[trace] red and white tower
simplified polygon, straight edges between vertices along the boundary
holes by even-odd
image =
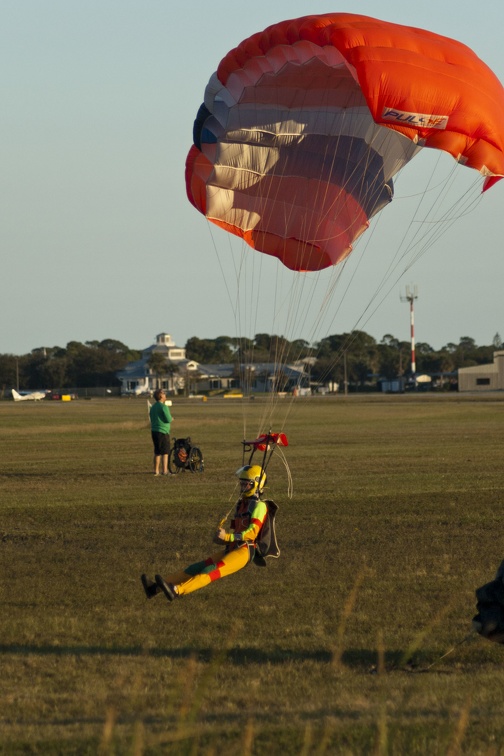
[[[411,347],[411,373],[414,377],[416,373],[415,339],[414,332],[414,302],[418,297],[418,290],[416,285],[412,286],[406,286],[406,296],[401,298],[401,302],[409,302],[410,308],[410,325]]]

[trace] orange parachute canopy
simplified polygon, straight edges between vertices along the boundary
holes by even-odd
[[[292,270],[318,270],[340,262],[351,252],[353,243],[368,226],[370,218],[393,200],[393,176],[424,146],[446,151],[461,163],[480,172],[485,178],[485,189],[504,174],[504,89],[494,74],[466,45],[434,33],[353,14],[339,13],[305,17],[276,24],[248,38],[225,56],[209,83],[194,125],[194,143],[186,160],[186,186],[190,202],[213,223],[242,238],[253,248],[276,257]]]

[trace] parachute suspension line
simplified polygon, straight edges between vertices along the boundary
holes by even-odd
[[[311,296],[301,296],[309,276],[305,274],[298,275],[297,280],[303,282],[302,286],[293,285],[290,290],[290,302],[286,322],[288,327],[284,337],[289,340],[290,332],[300,325],[305,326],[308,319],[308,314],[312,304],[319,274],[312,274],[314,277]],[[265,412],[270,411],[272,416],[279,400],[279,391],[282,387],[279,383],[279,377],[286,364],[287,355],[286,354],[287,344],[277,339],[276,343],[275,364],[275,371],[277,383],[270,393],[271,399]],[[335,274],[331,275],[326,294],[323,298],[310,335],[310,342],[312,342],[333,298],[335,289],[346,263],[342,263],[338,268]],[[340,143],[340,135],[334,140],[333,155],[327,154],[326,165],[331,167],[327,169],[332,173],[336,160]],[[352,170],[347,170],[343,189],[348,186],[352,180],[356,180],[354,174],[360,169],[357,164]],[[327,204],[326,202],[328,189],[326,184],[323,197],[315,196],[315,203]],[[293,405],[292,398],[290,402],[283,402],[286,407],[285,422]],[[368,145],[366,163],[370,162],[371,149]],[[367,191],[371,193],[376,190],[375,184],[371,183]],[[365,187],[361,185],[361,199],[366,196]],[[344,112],[344,117],[347,121],[356,116],[348,116],[348,112]],[[271,331],[274,335],[277,329],[275,325]],[[317,191],[320,191],[321,184],[317,184]],[[310,356],[315,352],[312,345]],[[293,213],[293,208],[289,208],[289,212]],[[276,324],[276,312],[273,320]],[[289,219],[285,217],[286,225]],[[350,130],[347,124],[346,131]],[[269,199],[270,192],[266,195]],[[330,208],[326,211],[330,214]]]
[[[478,197],[474,197],[468,189],[464,195],[455,201],[441,216],[431,219],[427,216],[419,222],[419,226],[423,231],[423,236],[414,243],[412,242],[403,255],[411,254],[417,248],[416,254],[412,256],[405,269],[406,272],[417,260],[421,258],[426,251],[444,235],[459,218],[469,214],[481,200],[481,193]],[[431,209],[437,211],[442,203],[435,203]],[[475,180],[474,188],[477,182]]]
[[[306,274],[297,274],[287,293],[289,301],[284,300],[282,305],[279,281],[278,264],[276,277],[272,327],[270,333],[279,337],[273,343],[275,368],[273,378],[274,384],[268,394],[267,401],[261,405],[264,409],[258,432],[263,428],[266,417],[270,420],[269,425],[277,408],[282,390],[282,375],[287,365],[288,357],[293,362],[293,354],[287,354],[287,341],[292,341],[291,332],[307,323],[315,294],[319,273],[311,273],[312,279]],[[236,325],[239,336],[243,339],[248,330],[244,328],[243,320],[256,325],[260,307],[260,283],[256,279],[256,266],[261,268],[263,256],[257,255],[246,248],[243,254],[252,264],[251,278],[245,273],[246,282],[244,292],[242,286],[238,286],[239,294],[234,308]],[[317,331],[330,303],[334,301],[334,292],[346,264],[346,259],[335,270],[335,275],[331,275],[326,295],[323,299],[310,334],[310,343],[314,340]],[[365,318],[398,264],[397,260],[390,264],[372,298],[367,304],[358,320],[356,325]],[[360,202],[371,195],[376,191],[375,178],[366,187],[362,179],[360,185]],[[334,150],[331,156],[326,146],[328,171],[332,171],[337,157],[340,138],[338,135],[334,141]],[[352,281],[357,272],[356,268],[339,301],[332,321],[333,323],[351,287]],[[243,370],[242,382],[247,395],[251,392],[252,370]],[[372,146],[368,145],[360,167],[363,177],[370,161]],[[250,332],[249,353],[244,363],[251,362],[254,350],[253,339],[256,330],[255,326]],[[261,212],[266,213],[265,206],[274,190],[275,182],[270,182],[266,195],[259,200],[265,204]],[[348,187],[358,169],[357,165],[347,171],[343,189]],[[284,334],[277,330],[278,317],[282,311],[286,313]],[[284,203],[285,220],[286,226],[294,209]],[[315,202],[324,204],[328,190],[326,186],[323,196],[316,196]],[[282,398],[283,403],[287,410],[284,423],[293,405],[292,399],[289,403]],[[364,250],[368,248],[376,223],[366,236],[367,243]],[[242,259],[238,278],[243,279],[245,266]],[[246,432],[245,407],[244,401],[244,436]],[[358,257],[358,266],[362,264],[363,256]],[[244,342],[240,353],[245,356]],[[317,192],[321,191],[322,182],[317,187]],[[408,253],[403,251],[400,260]],[[253,308],[254,299],[256,303],[255,312]],[[420,202],[426,197],[423,193]],[[379,213],[377,221],[382,218]],[[400,245],[397,254],[402,250]],[[254,257],[260,258],[255,262]],[[376,311],[378,304],[372,311]],[[246,306],[243,312],[244,302]]]
[[[318,279],[319,273],[297,274],[288,292],[290,298],[286,323],[295,330],[296,324],[305,324],[308,318],[308,314],[313,298]],[[410,241],[410,247],[405,250],[403,242],[407,235],[407,230],[404,237],[396,252],[396,260],[392,262],[384,273],[381,282],[378,286],[374,295],[366,305],[354,328],[362,321],[367,322],[396,282],[413,263],[414,259],[400,272],[394,282],[387,288],[387,292],[376,305],[380,293],[390,281],[393,272],[398,269],[400,261],[404,259],[414,245]],[[346,260],[338,266],[333,268],[326,295],[321,305],[311,334],[314,335],[326,309],[330,302],[334,301],[334,290],[346,265]],[[286,363],[286,353],[287,343],[276,340],[275,362],[278,374]],[[264,416],[272,418],[279,401],[279,386],[269,393],[270,400],[267,404]],[[376,228],[382,217],[380,213],[366,237],[365,251],[370,243]],[[338,302],[337,308],[333,318],[333,322],[351,286],[352,280],[356,274],[355,270],[351,279],[348,283],[343,296]],[[293,406],[293,398],[289,401],[283,400],[286,411],[282,427],[283,429]],[[437,221],[437,234],[440,235],[447,230],[443,225],[447,219],[443,217]],[[433,190],[429,185],[426,190],[419,196],[419,209],[425,200],[425,195]],[[307,296],[301,296],[307,287],[308,280],[311,285],[311,294]],[[354,339],[350,336],[342,349],[348,349]],[[273,319],[276,324],[278,312],[278,306],[276,302]],[[427,221],[417,222],[420,226],[416,226],[418,237],[419,229]],[[420,250],[419,257],[431,243],[426,243],[424,250]],[[278,282],[278,266],[276,295],[279,295]],[[414,228],[415,221],[411,221],[408,228]],[[362,264],[363,256],[359,256],[358,265]],[[437,208],[439,204],[436,200],[432,205]],[[285,334],[285,338],[289,339],[289,329]],[[271,330],[272,335],[276,332],[276,326]],[[442,184],[443,188],[446,184],[446,179]],[[316,350],[312,349],[311,356]],[[417,246],[421,243],[417,241]],[[376,306],[372,307],[374,302]]]
[[[219,245],[216,243],[211,221],[207,219],[207,224],[212,242],[212,245],[217,258],[221,274],[226,290],[227,295],[234,318],[238,355],[242,355],[244,351],[244,346],[241,327],[242,310],[241,307],[241,298],[242,292],[240,286],[240,280],[243,275],[245,260],[244,255],[238,256],[233,253],[232,245],[230,236],[226,234],[227,243],[232,266],[234,273],[235,287],[234,285],[235,297],[232,296],[223,264],[219,252]],[[244,408],[242,413],[243,431],[243,437],[246,437],[246,419]],[[239,362],[237,373],[243,386],[242,372]]]
[[[441,161],[441,154],[438,154],[436,162],[433,168],[425,191],[419,195],[419,201],[415,213],[408,226],[403,237],[402,241],[398,247],[398,252],[402,252],[400,259],[401,262],[416,246],[422,242],[422,238],[419,234],[424,233],[425,239],[424,220],[417,221],[417,217],[420,213],[436,171]],[[425,217],[436,207],[438,206],[443,195],[447,193],[448,189],[448,183],[452,183],[456,172],[452,169],[451,174],[448,178],[438,184],[439,193],[434,196]],[[416,231],[411,240],[406,245],[406,240],[408,233],[412,230],[416,225]],[[404,269],[407,270],[413,264],[411,263]],[[427,249],[426,244],[423,249]]]
[[[280,291],[279,268],[280,263],[277,263],[275,283],[275,290],[272,312],[272,324],[269,332],[274,338],[270,358],[273,358],[274,366],[271,389],[268,393],[266,402],[260,404],[263,409],[262,416],[259,421],[258,432],[264,427],[268,427],[272,424],[274,415],[285,386],[285,370],[288,359],[293,357],[287,353],[289,337],[289,332],[295,322],[301,315],[300,303],[303,302],[303,307],[308,307],[301,295],[295,293],[299,288],[299,279],[304,283],[304,277],[294,278],[293,284],[285,295]],[[275,182],[271,181],[266,186],[266,193],[260,198],[261,214],[266,217],[268,203],[272,198],[272,191],[279,192],[280,182],[275,183],[278,189],[274,190]],[[295,211],[294,207],[283,203],[284,219],[285,229],[289,226],[291,216]],[[283,333],[277,327],[279,315],[286,312],[285,325],[287,332]],[[257,313],[261,306],[259,297],[257,301]],[[282,163],[282,172],[284,175],[286,166]],[[290,297],[290,302],[286,302],[286,297]],[[255,332],[250,332],[251,340]],[[277,171],[274,175],[280,175]],[[274,200],[279,198],[275,195]]]
[[[402,245],[401,241],[398,246],[394,257],[389,263],[387,267],[382,274],[381,281],[378,286],[375,294],[371,299],[368,305],[372,303],[377,294],[380,290],[382,285],[388,278],[395,265],[395,259],[400,252]],[[404,162],[398,159],[395,164],[395,167],[391,170],[395,183],[397,183],[397,178],[402,172],[404,166]],[[362,262],[364,255],[369,248],[371,244],[373,233],[368,234],[364,245],[363,254],[359,261]],[[383,214],[379,213],[374,223],[373,222],[372,232],[375,232],[377,226],[383,218]],[[387,140],[387,145],[391,147],[395,135],[393,133],[389,133]],[[397,199],[394,198],[393,204],[397,204]],[[419,196],[423,197],[423,194]]]
[[[305,324],[314,299],[315,286],[320,274],[315,272],[312,279],[305,273],[292,274],[292,283],[287,293],[288,299],[285,304],[286,312],[286,328],[285,337],[282,342],[277,342],[277,351],[275,355],[275,365],[281,382],[283,372],[287,373],[288,363],[295,364],[300,360],[303,350],[303,344],[297,344],[296,351],[293,353],[293,344],[298,340],[301,326]],[[290,396],[283,399],[283,420],[280,424],[280,430],[284,430],[294,399],[294,392],[291,392]],[[277,396],[277,404],[281,397]]]
[[[305,288],[305,284],[308,279],[308,274],[298,274],[297,281],[302,280],[302,285],[293,285],[290,291],[291,297],[290,310],[293,314],[287,315],[287,322],[293,331],[300,325],[306,325],[308,318],[308,312],[312,304],[319,273],[312,275],[317,279],[313,281],[311,296],[307,297],[295,292]],[[335,287],[341,273],[341,265],[335,274],[330,277],[329,287],[323,299],[310,334],[310,342],[313,342],[317,330],[331,302]],[[329,166],[328,170],[332,173],[338,152],[339,144],[339,136],[334,142],[333,154],[329,155],[327,146],[325,165]],[[279,369],[285,364],[285,350],[287,346],[284,342],[283,354],[278,352],[275,356],[275,362]],[[287,404],[286,421],[293,404],[293,396]],[[325,196],[315,198],[315,203],[327,204]],[[357,167],[354,167],[353,171],[347,176],[346,183],[350,182]],[[314,350],[312,346],[308,357],[312,357]],[[326,183],[324,193],[325,194],[329,191]],[[289,332],[285,334],[287,338],[291,336]],[[372,185],[370,191],[374,190]]]
[[[320,282],[321,271],[306,273],[290,273],[292,279],[284,298],[279,304],[274,314],[274,322],[276,323],[279,315],[284,311],[285,315],[284,321],[286,326],[285,340],[277,339],[274,360],[276,373],[281,374],[282,370],[287,369],[287,362],[296,363],[302,355],[304,344],[300,343],[296,353],[292,353],[292,342],[299,339],[299,327],[306,326],[307,322],[313,322],[309,336],[309,345],[308,359],[313,358],[315,350],[312,343],[315,338],[321,322],[331,302],[334,288],[341,274],[341,265],[331,269],[329,286],[314,318],[312,311],[316,302],[317,286]],[[264,416],[264,427],[274,424],[278,428],[278,417],[273,417],[280,403],[284,412],[283,420],[280,424],[280,430],[284,429],[289,416],[294,405],[294,394],[280,398],[281,385],[277,385],[271,393],[271,401],[267,406]],[[276,324],[272,332],[276,332]],[[271,412],[267,417],[266,411]]]
[[[407,269],[436,241],[450,228],[452,224],[460,215],[450,218],[454,209],[469,201],[470,205],[474,201],[467,189],[461,196],[457,196],[448,209],[439,216],[439,211],[444,207],[444,203],[449,201],[448,194],[458,177],[459,171],[456,164],[452,166],[449,175],[440,182],[432,186],[436,171],[442,158],[442,154],[439,154],[425,191],[421,194],[416,212],[409,225],[401,246],[403,251],[402,260],[416,248],[421,248],[419,252],[408,265]],[[427,210],[421,219],[418,218],[424,204],[433,191],[436,191]],[[417,231],[406,245],[405,241],[406,234],[415,226]],[[473,189],[477,184],[479,177],[476,176],[472,184]],[[436,212],[438,217],[434,218]]]
[[[331,330],[342,306],[353,285],[353,282],[359,271],[371,246],[378,227],[383,220],[383,214],[379,213],[373,222],[371,227],[362,241],[363,245],[361,254],[357,257],[354,255],[354,260],[355,266],[348,279],[343,294],[338,303],[329,326]],[[350,334],[357,329],[363,320],[366,324],[382,303],[385,297],[381,298],[378,304],[374,307],[370,316],[365,318],[366,314],[370,309],[387,281],[389,280],[391,275],[398,263],[393,261],[397,256],[401,247],[401,243],[395,253],[395,257],[384,271],[374,293],[364,305],[361,313],[351,329]],[[342,352],[346,350],[350,347],[354,340],[350,335],[343,346],[340,351]],[[339,355],[334,362],[329,365],[326,373],[330,371],[340,359],[342,355]],[[348,258],[342,263],[345,268],[348,262]],[[392,287],[386,291],[388,295]]]
[[[447,211],[443,216],[434,221],[427,221],[425,216],[422,220],[416,220],[416,216],[419,215],[421,206],[425,198],[425,194],[421,194],[414,218],[410,222],[401,241],[398,246],[394,260],[390,265],[377,288],[374,296],[369,303],[355,327],[360,323],[364,326],[371,318],[395,285],[412,266],[442,235],[448,231],[454,220],[449,218],[451,210]],[[451,183],[455,180],[456,167],[453,168],[449,179],[442,181],[440,192],[434,199],[428,212],[432,212],[440,207],[443,194],[446,194],[449,188],[446,184]],[[406,243],[407,234],[416,226],[416,231],[412,240]],[[379,294],[384,290],[383,294],[371,310],[371,305],[375,303]],[[395,270],[396,274],[390,285],[391,276]],[[462,197],[456,201],[455,206],[461,203]],[[417,253],[413,256],[414,248],[418,248]],[[398,271],[401,262],[405,265]],[[424,236],[419,237],[422,231]],[[409,254],[410,260],[406,259]]]
[[[265,364],[256,362],[255,370],[259,376],[263,379],[265,386],[265,392],[264,401],[253,407],[256,416],[255,421],[255,428],[256,436],[270,427],[270,422],[266,419],[273,414],[273,408],[275,404],[275,395],[274,384],[267,386],[271,379],[269,366],[271,359],[272,339],[275,338],[275,330],[270,327],[268,347],[268,352]],[[276,299],[278,295],[278,271],[274,281],[273,300],[272,307],[275,308]],[[267,305],[271,306],[271,302],[263,304],[263,299],[259,293],[258,306],[258,310],[267,309]],[[250,331],[250,338],[254,340],[257,330],[257,325]],[[253,341],[254,346],[252,348],[255,352],[256,346]]]
[[[377,286],[375,292],[370,298],[345,341],[334,358],[320,377],[322,381],[326,380],[332,370],[341,360],[344,352],[349,349],[356,337],[352,335],[355,330],[364,327],[381,305],[392,289],[412,265],[445,233],[458,218],[472,211],[475,205],[481,201],[481,191],[475,199],[472,190],[479,182],[479,176],[475,177],[472,187],[454,202],[443,214],[439,215],[441,204],[457,177],[457,165],[455,164],[447,177],[433,186],[436,169],[442,156],[439,155],[426,188],[422,193],[417,193],[419,200],[413,219],[409,223],[397,247],[394,258],[389,264]],[[331,323],[334,322],[345,297],[371,243],[377,228],[384,216],[380,213],[366,236],[363,253],[358,259],[357,264],[335,311]],[[437,189],[435,196],[423,220],[417,220],[427,196]],[[439,212],[436,220],[430,220],[427,216],[435,211]],[[407,236],[416,228],[414,238],[407,243]],[[336,268],[345,268],[346,260]],[[404,267],[399,270],[400,262],[404,262]],[[455,208],[460,210],[453,214]],[[416,248],[416,254],[412,256]],[[403,173],[402,169],[398,175]]]
[[[310,341],[313,342],[317,329],[329,306],[333,300],[334,290],[344,268],[346,264],[346,259],[336,268],[332,268],[335,274],[331,275],[326,294],[320,306],[319,311],[312,330]],[[334,147],[334,152],[332,156],[327,155],[327,163],[331,162],[331,172],[338,151],[339,141],[337,137]],[[347,177],[345,185],[350,183],[353,177],[353,172],[357,170],[357,165]],[[376,191],[375,184],[372,182],[367,192],[372,193]],[[367,152],[365,163],[368,163],[371,153],[371,146],[369,146]],[[366,196],[366,192],[361,184],[361,199]],[[311,358],[315,351],[312,345],[310,356]],[[341,305],[343,300],[339,300],[338,309]],[[292,406],[292,401],[289,404],[289,413]],[[348,291],[350,284],[348,284],[346,291]],[[336,315],[336,313],[333,317],[333,322]],[[298,315],[300,313],[298,308]]]
[[[449,219],[445,216],[436,221],[436,230],[426,230],[426,220],[417,221],[415,216],[419,215],[421,206],[425,199],[426,193],[432,191],[428,184],[426,191],[418,194],[419,200],[414,217],[409,223],[400,242],[397,247],[394,259],[389,264],[388,268],[384,272],[381,280],[377,287],[374,295],[368,304],[354,327],[357,328],[360,322],[367,323],[396,283],[413,264],[449,227],[447,223]],[[413,259],[406,263],[404,267],[399,272],[391,285],[387,287],[385,295],[381,298],[368,317],[366,315],[382,290],[390,280],[393,273],[397,271],[400,263],[405,261],[407,254],[411,255],[413,249],[422,243],[422,239],[413,240],[406,244],[408,234],[415,226],[417,230],[414,238],[419,236],[420,232],[424,231],[423,246]],[[456,175],[456,166],[453,167],[449,181],[446,177],[438,186],[440,194],[435,197],[432,203],[431,210],[439,208],[440,204],[439,197],[448,191],[447,182],[454,182]],[[375,231],[383,216],[380,214],[377,219],[372,231]],[[372,234],[367,237],[365,251],[372,240]],[[436,169],[435,165],[429,184]],[[439,155],[436,166],[439,162]]]
[[[255,253],[241,240],[241,252],[237,255],[230,242],[231,258],[231,265],[234,269],[235,277],[235,300],[230,299],[234,320],[237,355],[236,374],[239,380],[244,396],[241,402],[242,408],[243,438],[247,437],[247,426],[248,414],[246,406],[251,391],[252,375],[250,365],[253,361],[253,340],[248,338],[249,326],[257,321],[258,305],[258,289],[260,285],[262,257],[258,262],[255,258]],[[226,279],[222,264],[220,264],[221,271]],[[229,288],[226,280],[226,286],[229,296]]]
[[[333,268],[336,273],[330,280],[326,295],[323,300],[319,310],[319,314],[314,327],[311,340],[312,341],[318,326],[328,308],[330,302],[333,302],[334,290],[345,267],[347,260],[344,260],[337,268]],[[334,153],[332,157],[333,164],[338,150],[339,138],[335,141]],[[345,296],[343,296],[338,303],[337,309],[333,317],[333,322],[344,300]],[[373,182],[367,190],[371,193],[375,191],[375,186]],[[353,171],[347,177],[346,185],[350,182],[353,177]],[[371,154],[371,146],[368,146],[366,162]],[[350,288],[351,280],[346,287],[345,295]],[[363,188],[361,195],[361,199],[366,196]],[[355,276],[357,271],[355,269],[353,276]],[[356,171],[357,167],[353,169]]]
[[[246,393],[245,402],[251,391],[252,370],[247,365],[252,362],[254,347],[254,338],[257,331],[257,322],[259,310],[266,309],[261,296],[261,286],[262,276],[259,274],[259,281],[255,290],[255,313],[253,311],[251,298],[251,317],[248,325],[254,326],[244,330],[249,333],[251,354],[247,356],[245,373]],[[275,173],[273,172],[270,181],[266,182],[266,191],[259,196],[260,210],[261,217],[266,217],[269,204],[273,199],[273,207],[277,207],[274,201],[278,200],[279,184],[274,182]],[[274,383],[267,393],[266,402],[262,404],[262,414],[257,419],[256,434],[265,429],[263,425],[268,416],[272,416],[278,392]],[[273,303],[273,322],[269,332],[271,336],[275,336],[275,315],[279,290],[278,267],[277,265],[275,280]],[[252,266],[255,271],[255,265],[260,265],[260,274],[262,270],[262,255],[258,255],[261,259],[259,264],[252,260]],[[265,367],[263,377],[266,383],[269,377]],[[273,377],[273,381],[277,380],[276,372],[276,359],[275,362],[275,373]],[[278,340],[277,338],[276,350],[278,350]],[[287,227],[288,219],[284,221]],[[247,436],[244,430],[244,439]],[[292,207],[289,212],[294,212]]]
[[[242,258],[248,265],[243,267],[244,273],[241,279],[241,285],[238,286],[240,302],[243,306],[243,323],[241,320],[236,324],[241,341],[240,360],[241,383],[244,395],[242,402],[243,418],[243,438],[247,437],[247,425],[248,417],[247,404],[250,400],[254,375],[252,368],[255,350],[254,335],[257,331],[257,322],[261,299],[261,287],[263,259],[262,255],[258,256],[242,242]],[[256,427],[256,434],[260,429]]]
[[[275,287],[272,306],[273,322],[269,333],[274,337],[271,343],[270,361],[274,362],[273,384],[261,403],[252,405],[248,399],[251,392],[251,382],[254,374],[250,368],[256,348],[254,345],[255,325],[251,330],[250,325],[255,323],[264,298],[261,295],[261,275],[257,276],[257,269],[261,269],[263,257],[256,255],[243,244],[242,255],[246,262],[242,264],[242,275],[238,283],[240,292],[238,307],[239,315],[236,319],[236,327],[241,339],[240,343],[243,366],[241,377],[245,395],[242,403],[244,419],[244,438],[247,433],[247,419],[255,415],[257,434],[265,429],[273,426],[278,427],[278,418],[275,411],[280,401],[287,406],[290,401],[282,396],[282,372],[290,357],[288,351],[288,334],[282,339],[283,334],[277,334],[278,316],[287,310],[287,325],[291,319],[289,297],[304,284],[306,280],[303,275],[292,273],[292,284],[284,295],[283,302],[279,302],[282,295],[280,272],[284,273],[280,263],[276,261]],[[297,304],[304,299],[300,294],[296,295]]]
[[[219,249],[214,236],[211,221],[207,219],[207,226],[210,236],[214,252],[217,258],[220,270],[225,286],[230,305],[235,318],[236,318],[236,302],[231,295],[227,280],[222,263],[220,254],[219,253]],[[231,242],[228,236],[227,242],[230,247]]]
[[[253,317],[257,318],[258,307],[253,304],[258,301],[256,290],[260,283],[260,271],[262,264],[262,256],[258,256],[242,241],[242,252],[239,256],[232,248],[232,237],[226,234],[231,266],[234,271],[234,285],[235,297],[232,296],[225,269],[219,251],[219,246],[215,240],[211,221],[207,221],[212,242],[226,290],[234,320],[238,357],[237,375],[245,392],[245,398],[242,404],[243,438],[247,436],[247,414],[244,402],[250,393],[251,385],[251,373],[247,366],[253,359],[253,354],[247,341],[248,324]],[[255,275],[259,266],[259,276]]]
[[[308,274],[298,274],[290,291],[291,298],[286,323],[290,326],[285,336],[288,340],[292,340],[290,330],[294,331],[297,326],[306,324],[308,317],[308,313],[314,299],[314,295],[320,272],[312,274],[312,292],[310,297],[300,295],[308,280]],[[333,300],[335,289],[346,263],[345,261],[332,271],[326,293],[322,300],[310,334],[311,350],[308,357],[313,357],[315,350],[312,343],[322,320]],[[284,342],[280,350],[280,343],[277,339],[277,350],[275,357],[276,372],[280,373],[282,369],[286,364],[286,356],[285,351],[288,345]],[[333,155],[327,155],[326,165],[331,163],[331,171],[338,153],[339,137],[335,141]],[[272,413],[278,402],[278,390],[271,391],[272,399],[270,407]],[[293,406],[293,396],[290,401],[285,402],[286,410],[283,428]],[[346,184],[353,178],[353,171],[347,176]],[[368,192],[374,192],[376,187],[372,183]],[[368,157],[371,151],[368,147]],[[361,194],[365,195],[364,189]],[[352,170],[356,171],[357,167]]]
[[[234,310],[236,330],[241,340],[240,347],[241,362],[243,366],[240,376],[245,395],[243,402],[244,437],[246,437],[247,412],[245,407],[249,406],[247,399],[251,392],[252,371],[249,366],[254,359],[254,336],[258,330],[256,326],[259,313],[264,307],[261,295],[261,272],[263,256],[251,252],[244,242],[242,242],[242,263],[237,281],[238,296]],[[281,333],[277,333],[278,300],[280,295],[279,272],[279,263],[277,263],[273,309],[273,321],[270,330],[271,336],[278,335],[275,345],[273,384],[265,402],[260,404],[263,409],[262,416],[258,418],[257,433],[265,428],[267,418],[271,423],[279,398],[279,393],[282,387],[280,382],[286,358],[286,343],[282,349]],[[271,199],[278,200],[279,184],[273,181],[265,182],[266,191],[256,198],[259,202],[260,213],[261,217],[267,217],[267,209]],[[295,212],[294,206],[288,207],[284,202],[283,209],[290,214],[284,218],[285,228],[289,225],[290,218]],[[248,265],[244,264],[244,260],[251,265],[251,273]],[[259,267],[259,277],[255,276]]]
[[[272,321],[269,334],[275,338],[274,347],[274,370],[272,384],[267,394],[266,401],[262,405],[263,409],[262,416],[258,417],[257,433],[271,424],[274,411],[279,399],[279,391],[281,391],[280,381],[283,363],[280,346],[282,334],[277,332],[277,325],[278,301],[280,294],[279,262],[277,261],[273,302],[264,303],[261,291],[262,275],[257,285],[257,293],[255,297],[256,307],[253,320],[254,324],[250,331],[252,350],[254,336],[257,332],[257,320],[260,310],[265,311],[270,308],[272,315]],[[261,198],[261,215],[266,216],[267,205],[271,198],[271,188],[274,182],[270,182],[265,196]],[[253,261],[253,267],[258,266],[262,271],[262,262],[264,258],[260,255],[260,262]],[[289,221],[289,217],[285,217],[284,222],[287,228]],[[288,213],[293,214],[295,208],[291,207]],[[248,386],[248,393],[250,393],[251,386]],[[251,377],[251,370],[248,375]],[[265,374],[264,379],[268,380]],[[286,208],[284,203],[284,213]]]
[[[308,297],[302,294],[295,294],[293,301],[293,309],[296,310],[296,302],[301,303],[304,309],[298,308],[298,312],[301,316],[300,325],[311,323],[308,335],[308,352],[305,358],[310,362],[317,358],[318,352],[315,342],[320,338],[319,333],[322,322],[333,299],[334,292],[346,261],[339,266],[332,268],[326,290],[318,307],[318,311],[312,312],[317,301],[316,295],[317,291],[316,286],[321,283],[321,272],[300,274],[296,279],[297,287],[303,290],[309,281],[311,282],[311,291]],[[295,405],[294,394],[285,407],[284,428]],[[297,359],[301,358],[303,344],[299,344]],[[293,324],[296,328],[296,320]]]
[[[292,474],[286,457],[285,453],[281,447],[277,447],[276,452],[280,458],[280,460],[283,464],[286,471],[287,479],[287,498],[292,499],[294,491]]]
[[[471,632],[455,644],[439,657],[432,662],[426,666],[417,669],[409,667],[405,667],[410,671],[416,673],[422,673],[426,672],[432,668],[432,667],[451,654],[464,644],[476,638],[477,632],[473,629]]]
[[[339,300],[333,314],[329,327],[332,328],[335,321],[350,289],[353,281],[358,272],[364,258],[364,253],[370,245],[371,239],[377,224],[382,217],[379,213],[377,220],[373,225],[366,235],[364,244],[363,253],[357,259],[358,261],[347,283],[342,296]],[[334,293],[337,285],[347,266],[349,258],[347,256],[339,265],[334,267],[333,272],[327,290],[326,296],[321,306],[320,313],[322,318],[323,311],[327,309],[330,303],[334,302]]]
[[[330,305],[334,303],[334,299],[335,291],[344,272],[348,262],[349,258],[347,257],[337,265],[332,267],[325,294],[322,299],[319,309],[319,313],[311,333],[311,341],[314,341],[322,320],[327,312]],[[340,133],[344,130],[351,133],[352,129],[352,121],[357,120],[357,116],[349,114],[349,111],[344,111],[342,122],[340,128]],[[333,154],[331,157],[331,172],[335,165],[337,157],[340,147],[341,133],[335,138]],[[338,314],[350,286],[350,281],[346,287],[344,294],[339,300],[331,322],[333,322]],[[346,180],[341,189],[347,189],[358,170],[358,163],[347,176]],[[368,155],[370,151],[370,147],[368,147]],[[338,116],[334,115],[335,121]]]

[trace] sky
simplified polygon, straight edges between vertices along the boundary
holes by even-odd
[[[415,337],[436,349],[467,335],[481,345],[491,344],[497,332],[504,338],[504,256],[501,251],[504,219],[504,180],[484,194],[473,212],[458,219],[415,263],[396,267],[377,294],[376,283],[389,268],[388,255],[403,221],[401,203],[392,203],[364,236],[344,270],[322,274],[316,284],[324,292],[337,283],[324,305],[323,317],[305,309],[305,296],[315,303],[319,294],[300,293],[289,321],[265,314],[275,294],[267,288],[282,278],[286,290],[300,284],[273,258],[260,263],[263,282],[236,280],[237,259],[259,254],[234,248],[228,234],[212,227],[187,201],[184,174],[185,159],[192,142],[192,125],[208,81],[224,55],[246,37],[278,21],[314,13],[349,11],[427,29],[465,42],[504,82],[504,3],[480,1],[477,13],[461,9],[459,0],[428,0],[414,4],[396,0],[364,1],[348,5],[307,0],[257,0],[253,2],[149,0],[0,0],[1,182],[0,354],[25,354],[38,347],[64,346],[70,341],[116,339],[137,350],[151,345],[157,333],[168,332],[180,347],[192,336],[203,338],[281,332],[288,338],[318,339],[358,327],[380,341],[386,333],[406,341],[411,333],[405,286],[416,286]],[[248,320],[236,311],[236,293],[251,297],[257,288],[266,305],[250,306]],[[407,179],[414,185],[424,170],[423,165]],[[479,181],[478,173],[456,166]]]

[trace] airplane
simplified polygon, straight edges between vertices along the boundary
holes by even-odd
[[[23,394],[18,393],[15,389],[12,389],[12,396],[15,402],[22,401],[38,401],[46,398],[46,393],[41,391],[36,391]]]

